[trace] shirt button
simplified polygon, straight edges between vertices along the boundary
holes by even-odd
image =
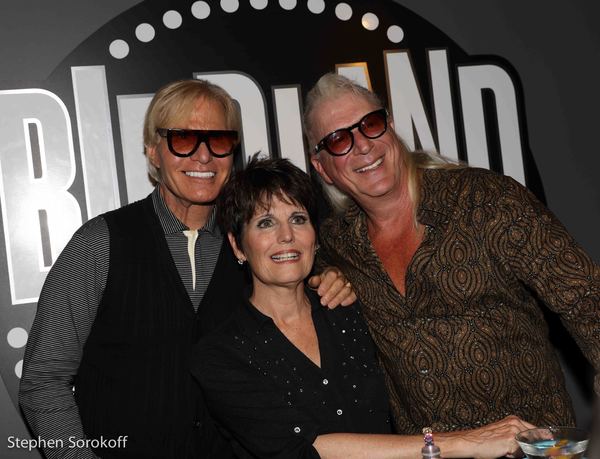
[[[301,432],[301,428],[297,426],[295,427],[293,428],[295,429],[293,429],[296,434],[300,433]]]
[[[343,413],[344,412],[340,409],[339,409],[336,411],[337,415],[342,415]]]
[[[196,428],[200,428],[202,426],[202,422],[198,420],[197,419],[194,423],[194,427]]]
[[[322,383],[324,384],[322,385],[327,385],[328,383],[328,379],[323,379]]]

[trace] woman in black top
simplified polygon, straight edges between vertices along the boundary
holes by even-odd
[[[210,410],[221,427],[230,438],[239,457],[315,458],[330,457],[400,458],[418,456],[422,445],[421,437],[392,435],[386,389],[377,362],[373,344],[356,305],[331,310],[321,307],[315,294],[304,287],[304,280],[311,270],[317,245],[314,226],[316,205],[309,177],[286,160],[260,160],[254,157],[245,170],[237,173],[224,188],[218,204],[219,216],[240,264],[248,262],[253,282],[252,294],[232,318],[201,342],[195,349],[192,372],[202,387]],[[483,428],[488,435],[485,443],[477,442],[473,431],[437,435],[436,440],[446,457],[498,457],[515,450],[514,432],[533,427],[515,418]]]

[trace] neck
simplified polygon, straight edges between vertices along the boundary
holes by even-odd
[[[365,212],[368,226],[370,232],[388,231],[392,230],[396,231],[402,228],[414,227],[414,219],[415,205],[409,195],[407,187],[403,181],[404,185],[397,192],[383,197],[378,197],[368,200],[364,200],[358,203],[362,210]]]
[[[253,292],[250,298],[251,303],[261,312],[271,318],[277,323],[287,323],[296,320],[308,311],[310,313],[310,305],[304,292],[304,284],[301,282],[294,286],[276,286],[263,284],[254,277],[253,288]]]
[[[197,230],[203,227],[208,220],[214,208],[214,204],[197,204],[182,200],[172,194],[165,191],[161,184],[160,191],[165,203],[169,209],[177,218],[180,221],[190,229],[193,230]]]

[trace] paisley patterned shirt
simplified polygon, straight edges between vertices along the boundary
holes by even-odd
[[[424,239],[407,268],[405,296],[397,291],[369,241],[365,214],[354,204],[344,215],[326,221],[322,228],[322,255],[326,262],[341,268],[352,283],[363,305],[363,313],[379,351],[386,374],[397,430],[403,433],[419,433],[423,425],[441,431],[473,428],[515,414],[532,423],[561,425],[574,424],[573,411],[556,354],[548,338],[548,330],[538,300],[557,313],[597,372],[600,368],[600,269],[577,244],[558,220],[529,191],[512,179],[483,169],[467,168],[452,170],[424,170],[421,183],[422,195],[416,218],[426,227]],[[600,385],[596,376],[595,390],[599,393]]]

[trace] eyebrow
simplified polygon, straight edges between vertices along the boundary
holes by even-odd
[[[265,217],[274,217],[274,215],[269,211],[266,212],[262,214],[260,214],[255,215],[250,219],[252,220]],[[295,210],[290,214],[291,216],[300,214],[304,215],[308,215],[308,211],[304,209],[297,209],[299,210]]]

